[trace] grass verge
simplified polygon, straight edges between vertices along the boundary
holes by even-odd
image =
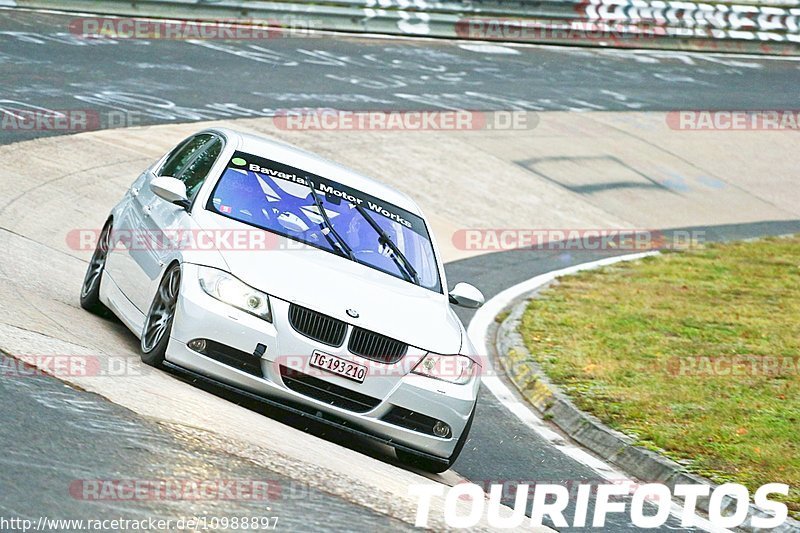
[[[685,465],[687,469],[718,482],[739,482],[753,490],[770,481],[790,484],[789,514],[800,519],[800,236],[714,245],[683,252],[666,254],[564,277],[529,303],[519,328],[529,350],[553,382],[559,385],[581,409],[593,414],[612,427],[634,437],[639,445],[658,451]]]

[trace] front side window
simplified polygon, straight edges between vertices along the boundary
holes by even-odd
[[[162,176],[170,176],[185,182],[188,200],[192,200],[204,182],[222,149],[223,144],[220,138],[211,134],[200,134],[185,141],[170,154],[157,175]]]
[[[166,176],[177,177],[190,161],[195,154],[208,142],[214,138],[211,134],[200,134],[185,141],[174,150],[168,157],[164,164],[158,172],[157,176]]]
[[[353,260],[401,279],[405,279],[440,293],[442,289],[431,239],[424,221],[421,217],[360,191],[328,179],[283,164],[236,151],[215,187],[206,208],[219,214],[348,258],[317,206],[309,186],[309,181],[314,183],[318,198],[332,227],[350,250]],[[407,264],[399,258],[381,236],[373,223],[377,225],[407,260]],[[412,278],[410,271],[417,277]]]
[[[219,138],[215,138],[205,144],[202,150],[193,157],[180,172],[176,177],[185,183],[187,191],[187,197],[192,200],[204,182],[210,171],[220,154],[223,144]]]

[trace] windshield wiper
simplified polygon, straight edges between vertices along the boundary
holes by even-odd
[[[314,202],[319,211],[322,218],[330,233],[335,237],[336,241],[334,242],[329,235],[323,231],[323,233],[330,243],[332,247],[338,247],[341,252],[347,255],[348,258],[355,261],[354,255],[352,250],[350,247],[334,228],[316,192],[314,183],[310,178],[306,178],[308,184],[311,191]]]
[[[362,205],[356,203],[356,208],[362,216],[379,235],[379,244],[387,246],[392,250],[392,258],[399,268],[405,279],[419,285],[420,283],[417,273],[409,261],[380,225],[373,219]]]

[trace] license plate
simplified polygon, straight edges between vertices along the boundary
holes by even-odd
[[[310,366],[318,368],[360,383],[363,383],[367,373],[367,367],[363,365],[346,360],[342,358],[321,352],[314,351],[309,362]]]

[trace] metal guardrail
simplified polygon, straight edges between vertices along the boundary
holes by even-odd
[[[410,7],[424,7],[430,9],[442,8],[442,6],[453,6],[468,10],[487,9],[498,9],[502,10],[513,9],[534,9],[540,4],[542,0],[468,0],[430,1],[408,0],[405,4]],[[377,6],[391,8],[391,2],[380,0],[369,1],[365,0],[294,0],[294,3],[319,4],[332,4],[349,5],[357,7],[373,7]],[[735,2],[728,0],[713,3],[718,4],[737,4],[754,5],[762,7],[782,7],[787,8],[800,7],[800,0],[739,0]],[[264,0],[242,0],[244,4],[258,3]],[[560,0],[566,3],[574,3],[569,0]],[[215,0],[207,0],[207,3],[214,3]]]
[[[672,0],[407,0],[321,0],[317,1],[207,0],[16,0],[16,6],[35,7],[128,16],[204,20],[236,20],[244,23],[268,21],[281,26],[305,25],[311,29],[493,41],[638,48],[677,49],[800,55],[800,6],[800,0],[766,0],[772,3],[707,3]]]

